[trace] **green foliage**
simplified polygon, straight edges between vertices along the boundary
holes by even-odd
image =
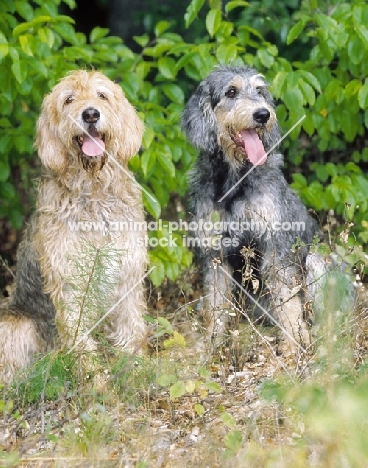
[[[161,387],[169,387],[170,399],[173,401],[181,397],[186,394],[196,394],[202,399],[206,398],[209,392],[221,392],[222,390],[220,385],[210,379],[211,375],[205,368],[199,367],[196,372],[196,379],[181,380],[176,374],[171,374],[163,373],[158,377],[157,382]],[[164,347],[169,350],[172,350],[176,348],[184,348],[186,345],[185,339],[180,333],[173,329],[166,319],[160,317],[156,320],[150,319],[151,322],[157,322],[157,331],[154,336],[159,337],[168,334],[170,335],[163,343]],[[199,417],[204,414],[204,407],[200,404],[196,404],[194,408]]]
[[[41,397],[46,401],[51,400],[56,400],[62,396],[66,396],[76,385],[75,372],[78,366],[73,356],[63,353],[49,353],[41,359],[37,361],[30,367],[24,370],[14,386],[14,390],[16,389],[18,401],[23,404],[32,404],[40,401]]]
[[[7,0],[3,6],[0,40],[0,62],[2,68],[0,106],[0,125],[3,131],[0,140],[0,216],[8,218],[17,229],[22,225],[23,208],[15,174],[20,174],[23,189],[28,190],[35,158],[32,146],[35,124],[43,96],[67,71],[77,68],[99,68],[122,86],[128,98],[137,108],[146,126],[142,149],[131,161],[131,167],[142,186],[157,202],[143,193],[145,208],[152,218],[157,219],[168,204],[172,193],[183,197],[186,187],[186,174],[197,155],[180,132],[180,119],[185,101],[196,85],[217,63],[248,64],[262,71],[271,84],[271,89],[277,101],[277,114],[284,132],[288,131],[301,117],[306,116],[301,125],[293,130],[284,143],[290,164],[302,167],[304,174],[295,173],[293,186],[307,204],[317,210],[335,210],[338,215],[344,215],[346,202],[356,208],[354,232],[360,242],[367,242],[368,207],[367,203],[368,181],[359,165],[368,162],[368,150],[364,147],[368,123],[368,63],[366,59],[368,48],[368,5],[363,1],[319,3],[306,1],[297,11],[297,1],[288,0],[287,5],[293,12],[292,17],[272,2],[258,2],[232,1],[228,2],[195,0],[189,3],[185,16],[186,27],[191,28],[198,22],[204,22],[201,34],[196,34],[191,42],[171,30],[171,23],[166,20],[157,22],[151,37],[147,34],[134,39],[141,48],[140,53],[134,53],[116,37],[109,36],[107,29],[96,27],[88,37],[75,31],[72,18],[57,14],[61,0],[49,0],[31,5],[25,1]],[[151,263],[156,267],[150,276],[156,286],[166,277],[174,280],[181,270],[190,264],[191,256],[183,245],[180,232],[170,233],[164,227],[149,233],[153,248],[150,253]],[[175,239],[174,245],[153,244],[154,240],[166,240],[171,236]],[[279,15],[282,21],[273,21],[273,14]],[[75,2],[68,0],[67,4],[73,8]],[[266,37],[274,38],[273,44]]]
[[[139,356],[124,355],[123,353],[111,367],[111,381],[113,387],[118,394],[123,396],[124,400],[132,406],[139,406],[143,400],[144,401],[150,386],[154,383],[156,376],[155,364],[151,359]]]
[[[108,444],[118,440],[119,435],[117,430],[113,423],[113,418],[109,415],[104,406],[95,403],[93,407],[83,412],[80,416],[78,429],[72,424],[66,428],[65,434],[61,442],[62,447],[70,453],[84,457],[85,455],[89,458],[95,457],[98,458],[106,446]]]
[[[97,248],[92,244],[84,242],[81,249],[77,254],[69,259],[73,274],[65,278],[70,288],[70,294],[67,302],[61,304],[65,314],[77,313],[78,320],[76,324],[76,329],[66,331],[74,334],[71,341],[73,345],[77,344],[76,340],[80,338],[91,331],[91,335],[94,339],[99,334],[99,330],[105,325],[103,324],[99,327],[94,328],[98,322],[111,307],[115,304],[116,298],[114,294],[120,280],[120,260],[128,253],[109,244]],[[101,335],[98,340],[101,341]]]

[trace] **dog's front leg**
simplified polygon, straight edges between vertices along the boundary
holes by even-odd
[[[269,307],[271,314],[277,322],[282,331],[288,347],[292,352],[296,352],[298,348],[308,348],[311,342],[310,334],[308,326],[303,317],[303,308],[300,294],[302,285],[297,270],[291,265],[286,265],[278,263],[270,268],[265,273],[267,290],[270,295]]]
[[[229,313],[231,306],[231,293],[233,286],[231,279],[225,274],[224,269],[231,277],[232,273],[232,269],[228,263],[218,258],[209,257],[205,259],[204,268],[204,281],[205,303],[205,308],[204,313],[207,324],[207,329],[217,347],[222,342],[224,333],[229,317]]]

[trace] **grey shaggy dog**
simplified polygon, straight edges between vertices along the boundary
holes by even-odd
[[[200,150],[197,162],[189,177],[189,211],[194,216],[195,224],[192,234],[195,239],[198,260],[202,271],[206,301],[205,309],[209,320],[209,330],[213,336],[222,337],[229,310],[234,304],[234,289],[247,290],[246,299],[257,317],[266,314],[279,323],[292,348],[297,344],[307,347],[310,343],[309,329],[303,316],[306,256],[314,237],[320,235],[319,227],[295,193],[289,187],[281,170],[284,158],[274,150],[280,139],[280,132],[272,99],[263,76],[251,68],[222,66],[217,68],[202,81],[186,106],[182,119],[182,127],[192,145]],[[298,242],[300,248],[292,248]]]

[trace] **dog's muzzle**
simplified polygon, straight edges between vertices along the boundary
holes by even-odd
[[[92,158],[99,157],[103,155],[105,150],[105,135],[97,130],[96,125],[100,119],[101,115],[98,109],[91,107],[89,107],[82,111],[81,115],[83,122],[88,125],[85,125],[86,132],[82,134],[75,137],[76,140],[83,155],[88,158]]]

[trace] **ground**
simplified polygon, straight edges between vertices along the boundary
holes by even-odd
[[[16,384],[2,389],[0,395],[0,466],[49,467],[237,467],[368,467],[367,443],[363,429],[368,422],[366,396],[368,388],[365,362],[367,351],[368,310],[364,305],[366,291],[361,291],[361,304],[349,319],[349,324],[338,331],[333,329],[320,336],[312,354],[296,357],[284,352],[278,330],[272,327],[253,326],[233,316],[228,341],[218,350],[211,349],[197,313],[201,295],[197,273],[194,267],[174,283],[167,281],[157,289],[148,284],[151,334],[147,339],[148,351],[144,356],[116,357],[108,350],[90,375],[79,375],[77,362],[68,360],[61,353],[53,353],[18,378]],[[11,269],[6,268],[9,279]]]

